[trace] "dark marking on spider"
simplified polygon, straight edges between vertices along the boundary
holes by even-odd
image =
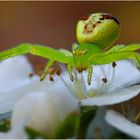
[[[92,33],[93,31],[93,29],[87,26],[89,26],[87,23],[84,27],[84,32],[87,33]]]
[[[93,28],[97,27],[96,26],[96,24],[93,24]]]
[[[101,20],[108,19],[112,19],[113,20],[118,24],[120,24],[118,20],[114,17],[111,15],[101,15],[103,16],[99,19]]]
[[[102,78],[102,81],[105,83],[107,83],[107,78],[105,77],[106,78]]]
[[[88,20],[89,16],[87,15],[86,15],[82,17],[81,20]]]

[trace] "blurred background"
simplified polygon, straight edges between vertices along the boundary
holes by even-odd
[[[71,43],[76,42],[75,33],[76,22],[84,15],[97,12],[102,12],[109,13],[113,15],[118,18],[121,24],[122,29],[120,37],[116,43],[124,44],[133,43],[140,43],[140,2],[124,2],[126,1],[121,2],[115,1],[116,2],[111,1],[105,2],[107,1],[101,2],[102,1],[96,2],[92,1],[86,2],[71,2],[73,1],[65,2],[51,2],[48,1],[44,2],[0,2],[0,51],[13,47],[21,43],[27,43],[25,42],[34,43],[48,45],[54,48],[65,48],[71,50]],[[47,60],[35,56],[29,55],[30,61],[36,66],[43,68]],[[140,105],[139,102],[140,98],[136,97],[136,98],[132,100],[137,108],[140,109]]]
[[[79,18],[90,13],[101,12],[109,13],[113,15],[118,18],[121,24],[122,29],[120,37],[116,43],[120,43],[125,44],[135,42],[140,42],[140,2],[111,2],[110,1],[106,2],[93,2],[95,1],[89,2],[70,2],[72,1],[66,2],[51,2],[48,1],[44,2],[0,2],[0,51],[13,47],[21,43],[26,43],[26,42],[43,44],[48,45],[54,48],[64,48],[71,49],[71,44],[76,41],[75,34],[75,30],[76,24]],[[43,61],[33,56],[33,60],[37,60],[34,62],[39,62],[44,64],[44,59]]]
[[[116,1],[100,2],[102,1],[97,2],[91,1],[93,2],[71,2],[73,1],[65,2],[51,2],[45,1],[47,2],[0,2],[0,51],[10,48],[22,43],[27,43],[27,42],[31,43],[42,44],[47,45],[54,48],[65,48],[71,51],[71,43],[76,42],[75,33],[76,22],[84,15],[97,12],[102,12],[109,13],[117,17],[121,24],[122,29],[120,37],[116,43],[124,44],[135,43],[140,43],[140,2],[127,2],[123,1],[123,2]],[[47,60],[45,59],[30,55],[28,56],[31,62],[36,67],[41,67],[43,68]],[[129,107],[136,107],[140,112],[140,96],[138,96],[130,101],[124,103],[127,107],[129,113]],[[112,107],[121,110],[121,106],[119,105],[111,106]]]

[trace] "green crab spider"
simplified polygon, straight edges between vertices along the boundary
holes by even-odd
[[[70,78],[73,82],[74,78],[72,73],[72,69],[74,68],[80,73],[88,69],[88,76],[87,81],[90,86],[91,82],[92,74],[93,72],[92,65],[96,65],[112,63],[113,62],[124,59],[132,59],[136,63],[139,68],[140,66],[140,53],[137,52],[138,49],[140,49],[140,44],[120,45],[116,45],[110,48],[110,47],[118,37],[120,33],[120,26],[119,22],[116,18],[109,14],[103,13],[94,13],[83,17],[78,21],[76,29],[76,34],[79,44],[73,44],[72,47],[72,52],[69,51],[64,49],[57,50],[49,47],[47,46],[38,45],[34,44],[23,44],[17,46],[17,47],[1,52],[0,53],[0,60],[2,60],[19,55],[23,55],[29,53],[49,59],[49,60],[46,66],[43,74],[41,78],[42,81],[46,75],[48,70],[53,64],[55,61],[62,63],[67,64],[67,68],[70,76]]]

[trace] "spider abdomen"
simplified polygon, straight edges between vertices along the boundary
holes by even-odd
[[[120,26],[119,22],[116,18],[109,14],[103,13],[96,13],[88,16],[84,16],[77,24],[76,33],[77,39],[79,43],[93,43],[97,45],[102,48],[108,47],[109,46],[116,40],[119,35],[120,31]]]

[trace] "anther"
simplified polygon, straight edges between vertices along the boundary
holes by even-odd
[[[52,67],[48,69],[47,73],[51,75],[53,75],[55,72],[53,68]]]
[[[51,75],[49,79],[50,81],[54,81],[54,79]]]
[[[29,76],[31,79],[33,77],[33,73],[30,73]]]
[[[117,64],[114,62],[112,64],[113,69],[114,68],[115,68]]]
[[[55,71],[58,76],[60,76],[61,72],[60,69],[56,69],[56,71]]]
[[[107,78],[105,77],[106,78],[102,78],[102,81],[105,83],[107,83]]]

